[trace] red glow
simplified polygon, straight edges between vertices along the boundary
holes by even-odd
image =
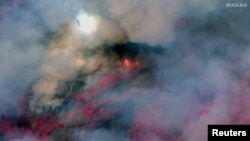
[[[120,65],[124,67],[129,68],[136,66],[140,65],[139,64],[139,62],[137,61],[133,61],[127,58],[125,58],[121,61]]]
[[[130,67],[131,65],[130,61],[127,59],[125,59],[124,62],[124,66],[126,67]]]
[[[141,67],[136,67],[136,69],[128,69],[130,70],[121,73],[120,68],[116,69],[110,73],[106,74],[98,81],[92,85],[85,89],[87,90],[77,92],[70,95],[66,99],[75,101],[76,106],[69,110],[65,112],[65,114],[60,117],[53,115],[44,115],[36,117],[28,117],[29,112],[27,107],[24,103],[23,109],[25,117],[29,121],[25,127],[19,127],[15,122],[8,119],[9,118],[1,117],[0,122],[4,122],[4,126],[0,126],[0,133],[4,134],[7,139],[10,134],[8,133],[15,133],[14,130],[21,128],[24,133],[28,133],[38,137],[42,137],[45,141],[50,140],[45,137],[49,137],[50,133],[56,129],[60,128],[77,127],[83,125],[87,125],[84,127],[92,129],[96,127],[98,123],[97,121],[101,119],[104,120],[108,120],[115,116],[115,115],[119,109],[116,107],[109,109],[98,109],[102,105],[107,105],[118,102],[122,102],[127,99],[126,95],[121,95],[120,97],[116,97],[111,99],[95,99],[100,95],[106,90],[111,88],[121,81],[125,81],[131,78],[138,73],[141,69]],[[122,67],[133,68],[139,64],[137,61],[130,61],[128,58],[123,61]],[[22,102],[27,103],[27,98]],[[32,96],[28,92],[27,97]]]
[[[18,125],[13,121],[5,117],[0,117],[0,123],[4,123],[0,128],[0,133],[4,134],[6,139],[12,138],[16,138],[15,131],[19,129],[25,134],[30,134],[38,137],[44,139],[40,141],[49,141],[49,137],[51,133],[55,130],[59,128],[71,128],[78,127],[84,125],[86,128],[91,129],[98,127],[99,125],[98,121],[103,120],[108,120],[113,118],[119,110],[119,107],[114,107],[110,109],[100,108],[102,104],[103,105],[107,105],[115,103],[121,103],[127,99],[130,99],[129,94],[122,94],[119,96],[108,99],[101,99],[95,98],[103,94],[104,91],[113,87],[113,86],[121,81],[129,79],[135,75],[141,70],[133,69],[133,71],[125,71],[129,74],[120,73],[117,71],[104,75],[99,81],[92,85],[87,88],[87,90],[78,92],[70,95],[67,99],[75,101],[76,106],[72,108],[65,112],[60,118],[55,115],[40,116],[35,118],[32,118],[28,116],[26,117],[30,122],[26,123],[29,125],[22,126]],[[168,130],[166,130],[167,125],[164,125],[164,122],[159,122],[165,120],[166,115],[163,114],[164,109],[161,108],[164,107],[158,103],[164,103],[162,102],[152,104],[152,109],[141,109],[135,113],[131,126],[128,130],[129,138],[140,141],[147,141],[156,140],[159,138],[153,138],[156,134],[161,140],[167,139],[171,141],[177,141],[174,138],[179,136],[179,132],[171,132]],[[249,94],[246,94],[244,86],[238,88],[235,93],[240,94],[237,99],[233,99],[232,102],[233,103],[241,108],[233,109],[236,115],[233,119],[235,123],[249,123],[250,119],[246,111],[249,109],[248,102],[250,98]],[[216,106],[212,102],[205,105],[198,106],[190,116],[196,116],[201,117],[209,113],[210,109]],[[187,126],[191,123],[194,117],[188,117],[182,125]],[[131,62],[128,60],[124,60],[132,66],[137,64],[139,62]],[[144,93],[140,96],[149,95],[146,93]],[[201,101],[196,101],[198,105]],[[154,115],[154,117],[148,116],[146,115]],[[153,121],[157,119],[158,122]]]

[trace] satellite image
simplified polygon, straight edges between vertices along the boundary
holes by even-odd
[[[207,141],[208,131],[208,125],[220,125],[224,124],[233,125],[245,125],[250,124],[250,17],[249,1],[243,0],[149,0],[0,0],[0,141]],[[225,135],[217,129],[215,129],[213,135]],[[238,135],[247,135],[249,131],[237,131]],[[234,136],[232,128],[228,134]]]

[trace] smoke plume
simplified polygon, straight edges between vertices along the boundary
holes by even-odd
[[[207,124],[250,124],[249,107],[249,84],[250,72],[249,49],[250,33],[247,29],[250,23],[249,16],[249,8],[226,8],[227,1],[219,1],[213,0],[204,2],[195,0],[188,1],[182,0],[173,1],[167,0],[108,0],[104,1],[98,0],[74,0],[70,1],[62,0],[45,0],[41,1],[29,0],[2,0],[0,4],[0,100],[0,122],[4,124],[0,129],[0,140],[20,141],[24,140],[33,141],[67,141],[71,140],[90,141],[104,141],[108,140],[129,141],[205,141],[207,137]]]

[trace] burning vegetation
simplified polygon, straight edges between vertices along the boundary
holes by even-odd
[[[104,1],[96,0],[90,2],[85,0],[59,1],[45,0],[41,1],[29,0],[4,0],[0,4],[0,40],[1,44],[0,53],[0,141],[154,141],[205,141],[207,137],[207,124],[250,124],[249,84],[250,76],[249,45],[250,37],[249,33],[245,28],[249,26],[249,10],[245,8],[238,11],[221,6],[222,2],[214,0],[205,2],[192,1],[188,4],[182,0],[173,1],[167,0],[136,0],[132,1],[128,0],[119,1],[111,0]]]

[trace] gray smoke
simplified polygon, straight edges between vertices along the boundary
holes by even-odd
[[[32,97],[29,102],[30,112],[37,114],[42,114],[55,109],[59,107],[63,109],[60,115],[68,108],[63,105],[65,95],[60,95],[67,81],[77,78],[79,74],[83,74],[86,85],[82,86],[82,90],[89,87],[100,77],[111,71],[114,67],[116,58],[112,56],[106,56],[104,52],[110,45],[117,43],[136,42],[141,43],[150,48],[161,48],[163,52],[145,51],[139,52],[139,60],[150,68],[145,73],[141,73],[128,83],[121,84],[119,88],[113,88],[103,94],[102,100],[115,99],[120,93],[126,93],[125,99],[129,104],[121,104],[118,120],[124,125],[133,124],[135,131],[130,131],[139,136],[145,132],[145,136],[140,136],[138,140],[150,140],[163,141],[166,137],[171,140],[198,141],[206,140],[207,124],[233,124],[240,123],[247,124],[250,120],[248,109],[250,105],[247,100],[249,96],[249,45],[250,36],[247,28],[250,24],[249,15],[249,8],[225,8],[226,1],[219,2],[215,0],[205,2],[194,0],[190,1],[180,0],[175,1],[163,0],[125,0],[121,1],[111,0],[104,1],[96,0],[91,1],[77,0],[69,2],[65,0],[45,1],[25,0],[1,5],[0,34],[0,40],[1,44],[0,53],[0,115],[10,115],[21,114],[20,106],[25,93],[32,91]],[[74,138],[80,140],[96,141],[101,140],[131,140],[127,134],[110,129],[103,129],[89,130],[80,128],[74,130]],[[97,29],[91,36],[84,36],[75,29],[73,24],[76,16],[81,9],[90,14],[96,15],[99,19]],[[28,140],[37,140],[27,136]],[[71,108],[77,108],[74,104]],[[134,112],[129,111],[133,108]]]

